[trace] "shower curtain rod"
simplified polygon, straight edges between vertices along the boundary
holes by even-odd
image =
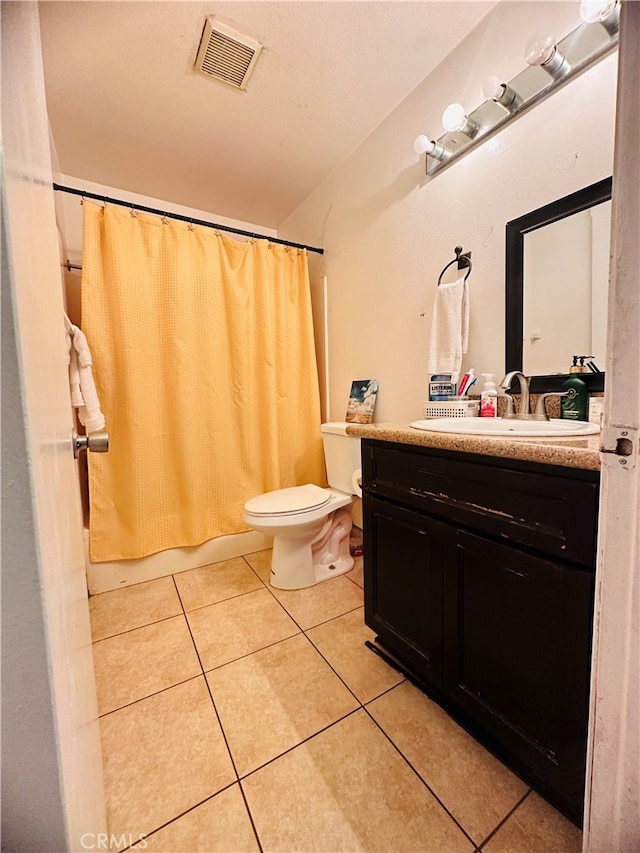
[[[107,197],[86,191],[68,187],[53,183],[54,190],[125,207],[182,221],[195,225],[199,225],[237,234],[256,239],[265,239],[272,243],[278,244],[300,249],[305,249],[310,252],[324,254],[324,249],[310,246],[246,231],[229,226],[196,219],[176,213],[172,213],[123,200]],[[72,268],[80,268],[76,265],[68,265]]]

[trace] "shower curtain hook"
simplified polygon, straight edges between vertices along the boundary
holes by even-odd
[[[196,231],[195,230],[195,227],[192,220],[190,219],[188,223],[188,230],[192,232]]]
[[[162,216],[161,219],[162,225],[167,224],[168,218],[166,211]]]

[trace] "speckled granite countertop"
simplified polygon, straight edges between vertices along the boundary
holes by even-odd
[[[407,424],[382,423],[370,425],[348,424],[347,434],[359,437],[412,445],[537,462],[547,464],[592,470],[600,470],[599,445],[599,434],[584,437],[546,438],[487,436],[456,434],[426,431],[412,428]]]

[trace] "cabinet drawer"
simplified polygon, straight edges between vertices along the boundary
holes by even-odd
[[[593,566],[595,562],[599,477],[598,472],[576,470],[483,456],[478,456],[421,448],[406,449],[395,444],[362,440],[364,486],[370,495],[382,497],[494,536],[584,565]]]

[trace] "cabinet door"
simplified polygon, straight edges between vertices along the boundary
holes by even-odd
[[[455,699],[455,703],[505,748],[501,750],[513,764],[538,780],[540,789],[547,790],[572,816],[579,818],[583,802],[588,708],[593,577],[589,572],[511,548],[459,530],[457,534],[457,564],[444,580],[445,608],[444,618],[446,691]]]
[[[448,526],[420,514],[371,497],[365,497],[364,505],[365,517],[364,527],[365,617],[366,624],[377,633],[381,642],[419,677],[436,684],[442,679],[442,578],[445,564],[455,556],[455,531]]]

